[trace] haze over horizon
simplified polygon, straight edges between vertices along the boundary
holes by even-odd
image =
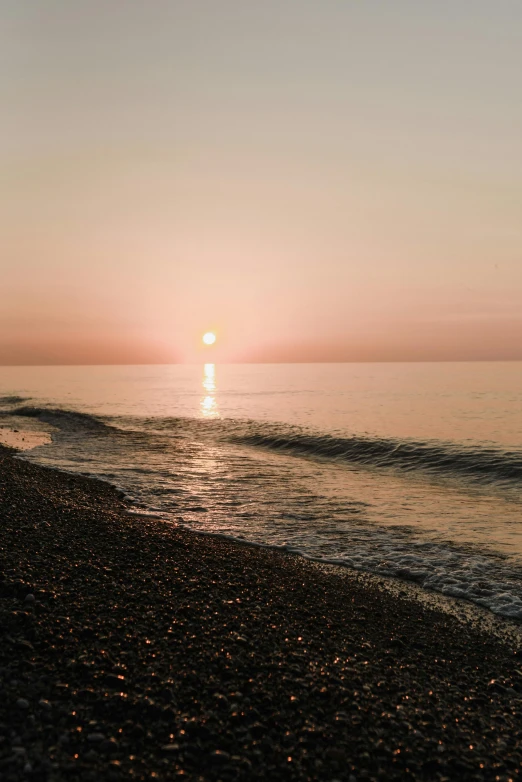
[[[3,112],[0,147],[2,218],[0,245],[0,364],[166,363],[188,361],[357,361],[522,360],[522,76],[522,4],[513,0],[448,2],[312,0],[190,0],[48,2],[41,4],[4,0],[2,7],[0,90]],[[206,330],[216,331],[216,345],[204,351],[200,339]]]

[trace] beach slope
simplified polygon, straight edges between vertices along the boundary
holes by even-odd
[[[521,769],[522,661],[516,640],[502,640],[471,623],[412,598],[408,591],[394,593],[362,577],[317,566],[297,557],[196,534],[155,520],[130,515],[115,489],[103,483],[50,470],[13,458],[13,452],[0,447],[0,682],[0,780],[68,780],[131,779],[256,780],[506,780],[518,778]]]

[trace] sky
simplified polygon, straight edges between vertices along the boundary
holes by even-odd
[[[0,0],[0,364],[170,363],[200,361],[374,361],[522,359],[522,2],[511,0],[146,0]],[[218,338],[213,348],[202,347],[201,335],[212,329]]]

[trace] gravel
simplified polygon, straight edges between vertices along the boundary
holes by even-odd
[[[355,574],[340,576],[334,568],[321,570],[303,559],[193,533],[156,521],[129,515],[124,502],[109,485],[21,462],[3,447],[0,453],[0,782],[82,780],[315,780],[357,782],[361,780],[513,780],[522,775],[522,652],[515,641],[503,640],[400,592],[395,595]]]

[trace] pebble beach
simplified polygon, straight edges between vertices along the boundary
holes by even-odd
[[[14,450],[0,446],[0,763],[0,782],[24,780],[272,780],[492,780],[506,782],[522,776],[522,649],[515,624],[504,635],[490,631],[478,620],[418,600],[406,587],[394,591],[355,573],[317,566],[303,558],[204,535],[132,513],[119,493],[107,484],[18,460]]]

